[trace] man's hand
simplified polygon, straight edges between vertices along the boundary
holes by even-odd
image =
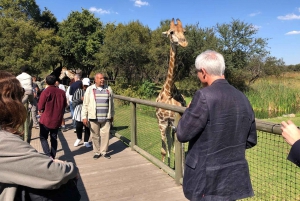
[[[285,139],[288,144],[292,145],[297,141],[300,139],[300,131],[293,122],[289,120],[290,121],[284,122],[286,121],[282,121],[281,124],[282,135]]]
[[[88,120],[87,119],[83,119],[82,121],[85,126],[88,127]]]

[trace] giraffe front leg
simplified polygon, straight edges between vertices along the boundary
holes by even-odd
[[[166,150],[167,150],[166,142],[166,138],[162,139],[162,145],[161,150],[162,162],[165,162],[166,152],[167,154]]]
[[[168,166],[170,166],[171,158],[170,154],[172,149],[173,143],[172,130],[171,126],[168,126],[165,131],[166,138],[167,144],[167,148],[166,151],[167,149],[168,164],[167,162]]]
[[[161,153],[163,163],[165,161],[165,157],[167,153],[167,141],[165,133],[166,127],[165,125],[161,124],[159,127],[161,134],[162,145],[161,146]]]

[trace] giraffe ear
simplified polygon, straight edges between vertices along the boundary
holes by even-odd
[[[177,18],[176,20],[178,25],[182,27],[182,23],[181,23],[180,19]]]

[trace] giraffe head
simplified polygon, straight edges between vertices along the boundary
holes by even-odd
[[[165,35],[170,38],[170,42],[173,44],[183,46],[181,47],[185,47],[189,44],[188,43],[184,35],[185,30],[182,26],[182,24],[180,20],[176,18],[177,24],[174,23],[174,18],[173,18],[170,24],[170,29],[167,31],[162,33]]]
[[[62,80],[66,75],[67,68],[65,67],[63,67],[61,71],[61,73],[59,77],[60,80]]]

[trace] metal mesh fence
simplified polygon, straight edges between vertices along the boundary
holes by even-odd
[[[130,106],[130,102],[128,101],[116,100],[116,99],[114,100],[115,104],[115,112],[113,126],[113,130],[117,131],[116,132],[129,140],[130,140],[131,136],[131,119]]]
[[[141,148],[152,155],[156,158],[160,160],[162,159],[161,152],[162,141],[157,119],[155,113],[155,109],[154,107],[138,104],[136,105],[137,119],[137,133],[136,142],[137,146]],[[114,125],[114,129],[117,133],[130,140],[131,134],[131,109],[128,101],[115,100],[116,110],[115,108]],[[168,161],[168,157],[166,157],[165,164],[169,165],[169,167],[174,168],[174,153],[173,150],[170,154],[170,158]]]
[[[274,134],[266,132],[258,131],[258,144],[253,148],[246,151],[246,157],[249,164],[251,179],[255,195],[254,197],[245,199],[243,200],[270,200],[291,201],[300,200],[300,169],[295,165],[286,159],[290,149],[290,147],[284,140],[281,135]],[[137,146],[149,153],[161,161],[161,137],[155,113],[155,107],[138,104],[136,106],[137,135],[136,140]],[[116,104],[114,122],[114,129],[117,133],[130,140],[131,134],[131,108],[128,101],[115,100]],[[171,150],[170,156],[170,160],[166,159],[165,162],[169,167],[174,168],[174,154]],[[184,145],[184,150],[187,150],[187,142]]]
[[[254,147],[246,151],[246,156],[249,164],[252,183],[255,195],[253,198],[249,198],[244,200],[268,200],[293,201],[300,200],[300,183],[299,179],[300,173],[300,169],[295,165],[286,159],[288,154],[291,147],[286,143],[281,135],[274,134],[258,131],[258,144]]]

